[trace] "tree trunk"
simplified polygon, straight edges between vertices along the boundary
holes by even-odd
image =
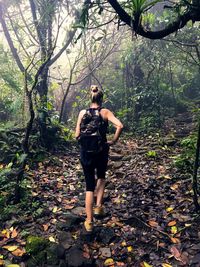
[[[59,116],[59,123],[63,122],[62,121],[63,115],[65,109],[64,109],[66,101],[66,99],[70,89],[70,83],[67,88],[63,98],[62,101],[61,108]]]
[[[36,89],[38,93],[40,98],[40,102],[37,108],[38,116],[38,120],[40,134],[40,138],[42,145],[46,146],[47,125],[47,121],[49,117],[48,112],[47,106],[48,84],[48,71],[49,69],[47,65],[43,70],[39,76],[39,82],[36,87]]]

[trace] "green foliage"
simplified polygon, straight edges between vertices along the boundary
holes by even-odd
[[[174,163],[177,168],[184,170],[186,170],[192,173],[194,162],[195,153],[196,141],[196,136],[193,136],[193,135],[186,138],[185,138],[181,141],[182,153],[175,157],[174,159]]]
[[[0,121],[5,121],[9,119],[13,119],[18,122],[22,121],[21,120],[20,116],[16,117],[16,113],[20,114],[19,113],[20,108],[21,110],[22,100],[22,94],[21,90],[22,86],[20,80],[20,74],[18,70],[16,68],[15,64],[13,64],[13,60],[9,52],[6,51],[2,44],[0,44],[0,84],[1,88],[0,101]]]
[[[151,158],[155,158],[157,155],[156,151],[148,151],[147,154],[147,156]]]
[[[70,129],[68,127],[62,126],[61,128],[61,132],[64,140],[67,141],[68,141],[72,140],[74,136],[74,132]]]
[[[150,2],[147,0],[131,0],[129,5],[128,6],[129,9],[131,9],[133,15],[141,14],[148,10],[149,9],[157,3],[161,1],[159,0],[155,0]]]

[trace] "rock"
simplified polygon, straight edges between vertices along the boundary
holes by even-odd
[[[60,260],[59,267],[68,267],[68,266],[65,260]]]
[[[126,156],[124,156],[122,160],[125,161],[130,161],[132,158],[132,156],[130,155]]]
[[[116,169],[115,174],[117,177],[117,178],[121,178],[125,176],[127,174],[123,171],[121,170],[117,170]]]
[[[111,257],[111,252],[110,248],[105,248],[107,247],[103,248],[100,248],[99,251],[101,253],[102,257],[108,258]]]
[[[58,237],[59,243],[65,250],[69,249],[73,244],[74,242],[74,238],[73,240],[72,236],[70,232],[61,232]],[[61,258],[60,256],[59,258]]]
[[[177,143],[178,140],[176,139],[168,138],[164,138],[162,144],[162,145],[173,146]]]
[[[106,189],[110,190],[114,190],[115,189],[115,185],[113,183],[110,183],[106,184]]]
[[[192,259],[192,263],[191,261],[192,264],[196,264],[200,262],[200,253],[196,254]]]
[[[106,245],[110,243],[116,238],[114,230],[109,228],[102,228],[102,230],[101,228],[97,237],[97,241],[98,241]]]
[[[71,213],[68,213],[64,215],[63,218],[64,220],[65,218],[66,222],[60,222],[57,224],[57,228],[60,230],[68,230],[73,227],[77,225],[81,222],[85,220],[79,216],[76,215]]]
[[[66,253],[66,262],[68,267],[94,267],[95,265],[95,263],[93,259],[87,259],[83,257],[83,253],[82,249],[78,246],[77,245],[73,247]]]
[[[116,162],[113,164],[113,168],[117,169],[118,168],[122,167],[123,163],[122,161],[118,161],[120,162]]]
[[[57,244],[52,244],[46,251],[46,261],[48,265],[57,264],[59,264],[59,258],[64,259],[65,257],[65,249],[61,246]]]
[[[123,158],[123,155],[114,153],[110,153],[109,158],[110,160],[115,161],[119,160]]]

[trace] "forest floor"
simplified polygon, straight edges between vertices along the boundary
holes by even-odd
[[[47,159],[38,163],[31,169],[27,169],[27,173],[32,181],[30,185],[32,193],[32,208],[26,210],[26,203],[24,203],[24,214],[15,212],[9,220],[5,221],[1,228],[0,243],[0,263],[4,266],[9,266],[9,263],[18,263],[20,267],[45,266],[75,266],[88,266],[97,267],[110,266],[115,267],[119,266],[158,267],[183,266],[200,267],[200,231],[199,227],[200,216],[194,212],[192,193],[191,176],[177,169],[174,164],[174,159],[181,151],[179,142],[165,145],[158,135],[139,139],[129,138],[122,140],[115,146],[111,147],[104,202],[106,214],[103,218],[95,219],[95,228],[92,234],[87,234],[83,228],[83,222],[85,218],[84,203],[84,195],[85,185],[82,170],[80,165],[77,146],[73,145],[64,152],[52,155]],[[27,257],[28,248],[27,244],[31,242],[30,235],[44,238],[50,241],[47,250],[41,241],[39,248],[29,248],[32,253],[31,257]]]

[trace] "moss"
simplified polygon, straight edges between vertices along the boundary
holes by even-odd
[[[29,254],[34,255],[35,255],[44,250],[49,246],[49,242],[48,240],[41,237],[33,236],[28,236],[26,246],[26,250]]]
[[[43,266],[46,261],[46,251],[40,251],[42,252],[38,252],[37,254],[33,256],[26,262],[27,266],[28,267],[30,267]]]

